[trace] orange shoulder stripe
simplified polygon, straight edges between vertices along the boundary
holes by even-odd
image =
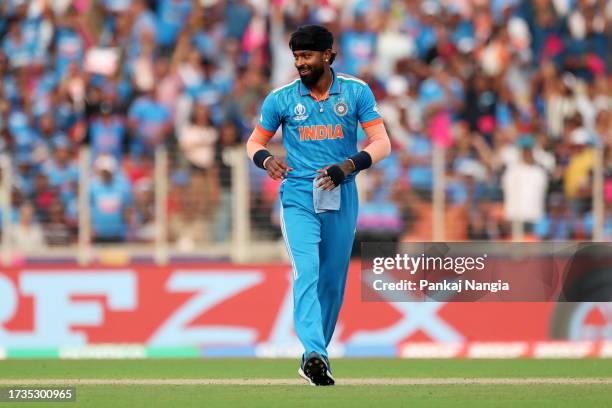
[[[265,136],[269,138],[271,138],[275,133],[276,132],[270,131],[264,128],[258,123],[256,125],[257,130],[259,131]]]
[[[367,128],[371,126],[373,126],[380,123],[383,123],[383,119],[379,117],[373,120],[367,122],[361,123],[362,128]]]

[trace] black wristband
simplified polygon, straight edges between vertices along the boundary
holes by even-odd
[[[256,166],[260,168],[265,170],[264,163],[267,158],[273,155],[267,150],[263,149],[256,152],[253,157],[253,161]]]
[[[369,153],[365,151],[360,151],[360,152],[350,157],[350,158],[353,162],[355,166],[355,171],[358,171],[366,169],[372,166],[372,159]]]
[[[327,170],[327,174],[336,187],[342,183],[346,177],[342,169],[337,165],[331,165]]]

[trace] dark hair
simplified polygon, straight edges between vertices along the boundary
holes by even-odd
[[[206,126],[211,126],[213,125],[211,115],[209,108],[205,105],[197,101],[194,101],[192,105],[192,106],[189,118],[189,123],[191,124],[195,124],[196,120],[196,110],[199,108],[204,108],[207,113],[207,121]]]
[[[292,34],[289,42],[289,46],[292,51],[306,50],[323,52],[332,49],[334,40],[333,35],[328,29],[320,25],[307,25],[301,26]],[[332,53],[331,63],[335,58],[335,53]]]

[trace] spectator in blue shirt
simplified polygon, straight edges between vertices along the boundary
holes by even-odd
[[[398,207],[391,197],[392,190],[391,186],[386,183],[384,170],[380,168],[373,168],[368,177],[368,188],[360,205],[360,211],[357,223],[359,229],[363,231],[372,232],[381,232],[385,234],[392,235],[399,233],[402,227],[401,215]]]
[[[62,141],[57,141],[54,146],[54,153],[52,158],[44,165],[42,170],[47,176],[50,185],[59,191],[60,198],[65,207],[69,207],[76,201],[79,178],[79,172],[77,164],[71,159],[67,140]]]
[[[10,56],[10,63],[13,68],[18,68],[26,66],[33,62],[35,55],[35,44],[27,41],[23,34],[23,31],[19,20],[15,18],[10,18],[8,24],[8,32],[2,43],[2,49],[5,54]]]
[[[448,73],[446,68],[443,63],[437,59],[432,62],[431,75],[420,84],[418,98],[419,102],[424,109],[429,111],[443,109],[450,109],[456,112],[460,111],[464,97],[464,91],[462,83],[456,78]]]
[[[198,102],[209,107],[212,112],[215,119],[221,119],[216,117],[216,111],[220,104],[224,94],[231,92],[231,82],[219,70],[214,61],[206,58],[202,58],[198,67],[200,70],[198,79],[186,85],[185,89],[186,93],[194,102]]]
[[[79,34],[73,27],[66,25],[60,25],[55,36],[56,60],[55,70],[58,77],[63,77],[63,76],[71,62],[75,62],[82,63],[84,56],[84,42]]]
[[[562,241],[572,239],[574,227],[572,218],[569,213],[567,205],[560,194],[554,193],[549,197],[548,204],[548,210],[544,217],[534,225],[534,232],[541,240],[551,240]]]
[[[38,136],[31,125],[28,115],[20,108],[16,108],[9,114],[8,121],[8,128],[13,138],[14,144],[13,148],[17,154],[28,154],[32,160],[31,154],[38,141]]]
[[[36,172],[32,156],[30,152],[20,152],[15,155],[14,159],[16,166],[14,181],[15,185],[21,194],[26,199],[32,199],[35,192],[34,189],[34,183]]]
[[[93,158],[103,154],[111,154],[117,161],[121,160],[122,155],[122,151],[125,135],[125,124],[120,116],[114,114],[112,105],[108,102],[102,102],[100,105],[100,115],[90,122],[89,131],[90,142]]]
[[[191,0],[157,0],[157,20],[158,38],[159,44],[163,47],[172,47],[177,39],[179,33],[186,22],[192,9],[192,4]]]
[[[346,31],[341,38],[341,46],[344,56],[342,62],[343,72],[355,76],[359,76],[363,73],[361,71],[370,64],[374,57],[376,44],[376,34],[368,30],[365,16],[356,15],[353,30]]]
[[[153,91],[149,90],[133,102],[128,113],[128,125],[132,134],[132,138],[130,144],[130,155],[137,157],[144,155],[153,155],[155,149],[158,145],[163,144],[170,133],[171,129],[171,116],[166,107],[154,99]]]
[[[225,2],[224,15],[224,26],[226,31],[225,35],[227,39],[241,40],[248,26],[253,15],[253,12],[249,4],[244,0],[229,0]]]
[[[411,25],[410,29],[414,30],[415,44],[417,48],[417,54],[420,58],[424,58],[428,50],[437,43],[436,32],[434,28],[435,23],[441,10],[440,5],[434,1],[422,1],[420,8],[419,18],[414,20],[407,19],[407,23]]]
[[[432,148],[431,139],[420,133],[414,133],[411,137],[407,151],[400,153],[400,159],[403,164],[408,166],[407,170],[407,174],[410,185],[416,191],[428,197],[431,191],[433,183],[433,174],[431,166]]]
[[[128,49],[130,56],[136,56],[140,54],[141,42],[141,38],[146,32],[151,36],[154,43],[157,44],[157,20],[154,13],[149,9],[146,0],[134,0],[131,7],[131,13],[133,17],[133,22],[131,31],[129,49]]]
[[[126,223],[127,212],[132,204],[132,200],[131,193],[127,184],[119,177],[116,174],[119,169],[117,162],[112,156],[106,155],[102,155],[96,159],[94,166],[99,173],[99,178],[94,179],[90,186],[89,196],[91,208],[91,217],[92,223],[93,241],[101,243],[116,242],[121,242],[125,241],[127,230],[127,221]]]
[[[57,141],[66,137],[65,134],[59,131],[56,125],[55,118],[52,112],[48,112],[41,116],[38,122],[37,137],[38,141],[43,144],[46,149],[50,151],[52,150],[54,145]]]

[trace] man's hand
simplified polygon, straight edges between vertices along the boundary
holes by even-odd
[[[287,165],[284,158],[280,157],[271,156],[265,160],[263,164],[268,174],[272,179],[276,180],[283,179],[287,176],[289,171],[294,170]]]
[[[352,160],[348,159],[342,162],[334,164],[318,170],[319,174],[316,178],[316,180],[320,180],[317,186],[322,188],[324,190],[332,190],[338,186],[343,180],[355,170],[355,166]],[[335,172],[334,169],[330,170],[331,166],[337,168],[342,172],[340,173]]]

